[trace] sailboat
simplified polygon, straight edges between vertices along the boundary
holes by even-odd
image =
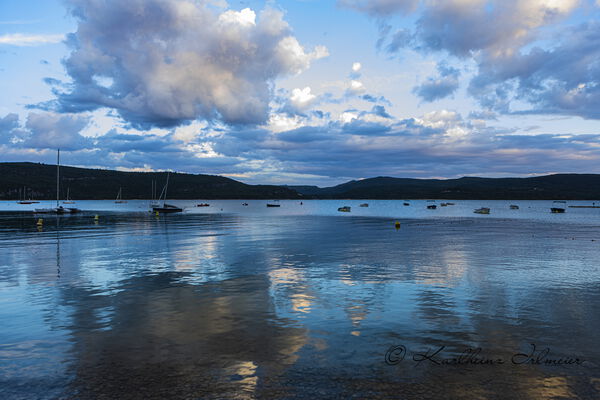
[[[157,181],[153,180],[151,182],[152,185],[151,190],[151,197],[150,208],[160,207],[156,199],[156,182]]]
[[[115,201],[115,203],[119,203],[117,204],[123,203],[127,203],[127,201],[122,199],[122,189],[120,186],[119,191],[117,197]]]
[[[22,200],[21,197],[21,189],[19,189],[20,193],[19,198],[20,200],[16,203],[21,204],[32,204],[39,203],[39,201],[31,200],[31,198],[28,200],[25,199],[26,195],[26,187],[23,187],[22,196]]]
[[[70,192],[70,187],[68,187],[67,192],[66,200],[62,202],[64,203],[62,204],[75,204],[75,202],[71,200],[69,196]]]
[[[177,207],[173,205],[167,204],[165,203],[166,199],[169,179],[169,172],[167,175],[167,180],[165,186],[164,186],[158,199],[159,204],[162,198],[162,207],[160,204],[152,206],[152,211],[158,213],[173,213],[182,212],[184,209]]]
[[[59,197],[60,190],[59,192],[60,172],[60,149],[58,149],[57,154],[57,168],[56,191],[56,208],[48,208],[34,209],[34,213],[59,214],[73,213],[77,213],[81,210],[73,207],[64,207],[59,204],[60,200],[59,201]]]

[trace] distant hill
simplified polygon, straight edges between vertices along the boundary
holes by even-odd
[[[489,178],[467,177],[446,180],[379,177],[347,182],[333,187],[299,186],[248,185],[225,177],[199,174],[171,173],[168,194],[168,199],[405,199],[509,199],[513,200],[542,199],[565,200],[575,199],[586,200],[600,200],[600,174],[559,174],[528,178]],[[150,199],[152,182],[156,181],[158,194],[166,181],[167,172],[129,172],[61,166],[61,199],[65,198],[68,188],[72,199],[114,199],[122,186],[123,199]],[[56,199],[56,165],[25,163],[0,163],[0,200],[13,200],[19,198],[19,189],[27,188],[28,197],[40,200]]]
[[[332,187],[320,188],[313,186],[287,186],[308,198],[353,199],[496,199],[532,200],[541,199],[566,200],[572,199],[591,200],[600,200],[600,175],[594,174],[557,174],[544,176],[527,178],[489,178],[467,177],[446,180],[379,177],[349,182]]]
[[[61,182],[61,199],[65,198],[68,188],[72,199],[115,199],[120,186],[122,189],[122,199],[150,199],[153,179],[158,184],[157,194],[159,194],[166,181],[167,172],[126,172],[98,169],[91,169],[60,166]],[[258,185],[249,185],[227,178],[218,176],[171,173],[169,180],[168,199],[295,199],[300,197],[296,191],[280,186]],[[19,189],[26,187],[28,197],[39,200],[56,199],[56,165],[52,165],[22,162],[24,163],[0,163],[0,200],[19,199]]]

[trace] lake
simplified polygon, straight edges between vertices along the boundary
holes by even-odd
[[[168,202],[185,208],[184,213],[157,216],[147,212],[148,201],[134,200],[122,205],[109,201],[76,201],[83,213],[69,216],[36,216],[29,209],[51,206],[51,201],[29,206],[0,201],[0,397],[8,399],[100,398],[305,399],[324,398],[479,399],[486,398],[557,399],[594,399],[600,396],[600,351],[597,345],[600,322],[600,208],[568,208],[564,214],[551,214],[552,201],[451,201],[456,204],[428,211],[425,200],[398,201],[346,200],[279,201],[280,208],[266,208],[267,201],[251,200],[198,200]],[[478,207],[490,207],[490,216],[472,213]],[[591,205],[591,201],[568,201],[566,205]],[[336,211],[341,206],[351,206],[350,214]],[[194,207],[206,201],[210,207]]]

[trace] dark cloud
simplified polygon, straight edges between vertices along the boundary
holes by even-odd
[[[373,114],[381,117],[390,119],[393,118],[390,114],[388,114],[384,106],[380,105],[374,105],[371,111]]]
[[[95,147],[109,150],[116,153],[130,152],[134,151],[147,154],[150,153],[170,153],[182,151],[174,143],[171,135],[161,136],[150,134],[139,135],[118,133],[114,129],[97,138],[94,143]]]
[[[0,119],[0,133],[5,134],[11,132],[11,131],[19,126],[19,116],[14,113],[10,113],[5,116],[1,118]]]
[[[327,129],[327,127],[310,127],[308,126],[280,133],[276,135],[277,140],[280,140],[286,142],[298,143],[319,142],[323,143],[331,139],[336,134],[330,130],[332,129]]]
[[[537,47],[524,54],[520,52],[503,58],[486,58],[480,63],[478,75],[470,82],[469,92],[480,100],[483,106],[505,111],[507,103],[514,100],[522,100],[532,104],[534,108],[523,112],[528,113],[537,113],[575,115],[592,119],[600,119],[600,46],[600,23],[590,22],[571,29],[562,35],[563,39],[552,48],[547,50]]]
[[[404,48],[413,46],[415,39],[415,35],[405,28],[400,30],[396,31],[385,48],[386,51],[390,53],[395,53]],[[380,47],[384,40],[379,42],[378,48]]]
[[[369,94],[365,94],[365,95],[360,96],[361,99],[372,103],[381,103],[392,107],[392,103],[387,99],[383,96],[374,96]]]
[[[220,120],[232,124],[257,124],[267,121],[272,81],[278,77],[299,72],[307,68],[312,60],[326,55],[326,50],[320,47],[308,54],[293,36],[281,13],[270,8],[263,11],[256,20],[254,12],[248,9],[218,13],[204,3],[187,0],[132,0],[124,2],[119,0],[96,1],[88,0],[68,0],[72,15],[78,20],[77,32],[68,36],[67,43],[72,51],[64,63],[73,82],[68,89],[57,92],[58,101],[53,104],[42,104],[42,108],[51,108],[63,112],[76,112],[89,111],[104,107],[116,110],[120,116],[135,127],[145,129],[153,126],[168,127],[199,118],[210,120]]]
[[[69,165],[96,166],[125,169],[148,168],[160,170],[175,168],[185,172],[255,176],[253,183],[268,183],[271,176],[293,176],[287,183],[302,183],[303,175],[333,180],[384,175],[415,177],[478,175],[490,176],[558,172],[600,173],[600,135],[564,135],[547,134],[527,135],[517,131],[503,131],[465,120],[456,112],[440,111],[402,120],[393,120],[382,106],[376,106],[369,111],[347,110],[354,116],[347,123],[337,122],[323,123],[277,133],[264,129],[234,129],[222,132],[207,126],[198,128],[198,132],[186,141],[173,130],[163,135],[122,133],[112,130],[103,135],[73,146],[61,141],[60,148],[69,150],[65,157]],[[56,131],[68,132],[73,144],[81,140],[79,132],[86,122],[77,116],[31,113],[23,130],[25,142],[0,145],[5,160],[53,161],[53,155],[43,149],[60,147],[53,135]],[[5,130],[18,131],[17,119],[13,116],[0,119]],[[36,147],[36,152],[24,151]]]
[[[438,63],[437,68],[439,75],[438,77],[430,77],[423,83],[413,89],[413,93],[414,93],[425,101],[428,102],[432,102],[452,95],[459,88],[459,81],[460,71],[447,65],[446,63]]]

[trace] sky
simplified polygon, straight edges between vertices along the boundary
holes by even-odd
[[[61,164],[132,171],[170,171],[222,175],[247,183],[332,186],[350,180],[381,176],[422,178],[495,177],[523,177],[559,173],[600,173],[600,0],[131,0],[0,0],[0,163],[21,161],[55,163],[57,147],[61,149]]]

